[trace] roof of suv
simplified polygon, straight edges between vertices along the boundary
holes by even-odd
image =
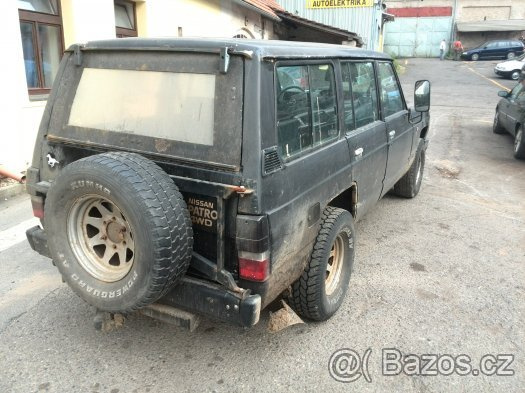
[[[155,50],[166,51],[219,52],[221,48],[227,47],[233,49],[233,52],[261,58],[304,58],[337,57],[392,59],[387,54],[347,46],[319,43],[273,40],[257,40],[217,38],[121,38],[108,40],[91,41],[81,45],[82,50]],[[72,45],[67,51],[73,51],[78,45]]]

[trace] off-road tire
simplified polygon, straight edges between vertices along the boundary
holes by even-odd
[[[518,159],[525,159],[525,137],[522,126],[520,126],[516,133],[515,137],[514,146],[514,157]]]
[[[496,134],[502,134],[506,133],[505,129],[504,128],[501,124],[499,117],[499,112],[500,111],[496,110],[493,123],[493,133]]]
[[[347,210],[327,206],[323,213],[320,227],[308,265],[302,275],[292,286],[288,300],[297,313],[306,318],[316,321],[323,321],[329,319],[341,306],[348,288],[354,257],[355,232],[352,216]],[[332,292],[327,294],[327,285],[329,274],[327,268],[335,263],[335,247],[339,248],[337,252],[342,252],[341,259],[337,258],[341,264],[337,282],[330,281],[329,286]]]
[[[138,154],[113,152],[95,155],[74,162],[66,166],[61,172],[47,194],[44,219],[50,252],[57,267],[68,285],[83,299],[100,310],[111,312],[130,312],[154,302],[167,293],[185,273],[190,263],[193,241],[193,235],[190,216],[183,198],[173,181],[159,166]],[[123,256],[110,248],[124,247]],[[109,220],[115,220],[115,215],[119,224],[110,228]],[[113,265],[106,252],[114,252],[112,259],[116,257]],[[105,241],[103,249],[93,243]],[[88,226],[94,219],[96,223],[93,228]],[[102,219],[107,220],[98,226]]]
[[[392,191],[396,195],[407,198],[414,198],[419,192],[421,187],[423,176],[425,161],[425,156],[424,141],[420,140],[414,160],[406,174],[396,183]]]

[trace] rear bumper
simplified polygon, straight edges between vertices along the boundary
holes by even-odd
[[[42,255],[46,257],[51,258],[47,243],[47,237],[45,231],[38,225],[26,230],[26,236],[30,245],[33,250]]]
[[[217,284],[189,276],[185,276],[180,283],[175,286],[169,293],[158,301],[159,303],[181,308],[213,318],[241,326],[250,327],[256,324],[259,320],[261,308],[261,297],[257,294],[250,294],[250,290],[243,293],[236,293],[225,289]]]
[[[180,283],[175,286],[170,292],[158,301],[158,303],[180,308],[226,322],[245,327],[250,327],[256,324],[259,320],[261,308],[261,297],[257,294],[251,294],[250,289],[242,292],[234,292],[226,289],[218,284],[208,281],[188,276],[184,276]],[[42,255],[50,258],[50,253],[47,244],[47,237],[45,232],[39,225],[25,231],[27,238],[32,249]]]

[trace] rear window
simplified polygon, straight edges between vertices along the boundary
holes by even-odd
[[[215,75],[183,73],[85,68],[76,92],[69,118],[68,124],[72,126],[91,128],[109,131],[120,131],[132,134],[211,146],[213,142]]]
[[[81,67],[75,64],[74,56],[68,56],[64,73],[59,82],[48,132],[48,139],[76,144],[100,146],[104,148],[134,151],[161,155],[170,158],[223,167],[232,170],[240,170],[242,135],[244,62],[242,57],[231,56],[227,73],[220,73],[219,54],[203,53],[117,51],[83,51]]]

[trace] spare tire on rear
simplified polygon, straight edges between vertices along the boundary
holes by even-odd
[[[64,279],[79,296],[98,309],[111,312],[129,312],[152,303],[167,293],[185,273],[190,263],[193,241],[193,235],[190,216],[183,198],[171,178],[155,163],[137,154],[129,153],[106,153],[88,157],[69,164],[61,172],[47,194],[45,209],[44,222],[51,254]]]

